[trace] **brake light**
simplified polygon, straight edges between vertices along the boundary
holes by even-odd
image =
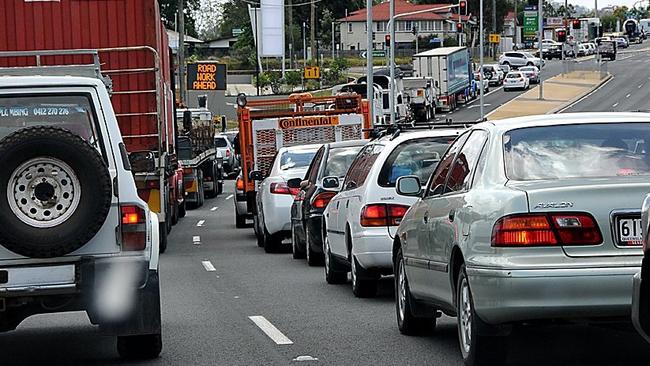
[[[226,150],[226,154],[225,152],[226,157],[230,157],[231,153],[230,150]]]
[[[120,205],[121,217],[121,225],[120,227],[122,243],[122,249],[126,251],[135,251],[144,250],[146,246],[146,223],[145,210],[139,206],[133,205]]]
[[[313,200],[312,206],[315,208],[321,209],[326,207],[334,196],[336,195],[336,192],[322,192],[314,197]]]
[[[293,195],[293,196],[297,195],[300,190],[299,188],[289,188],[286,183],[282,182],[278,183],[271,183],[270,188],[270,192],[273,194],[282,194]]]
[[[193,169],[191,168],[183,168],[183,173],[186,175],[191,175],[193,173]]]
[[[498,220],[493,229],[492,236],[492,247],[524,247],[547,246],[588,245],[596,245],[602,243],[602,236],[596,222],[590,215],[582,213],[553,213],[549,214],[527,214],[507,216]]]
[[[238,177],[236,181],[236,189],[239,191],[243,191],[244,189],[244,183],[243,179]]]
[[[360,218],[360,225],[364,227],[393,226],[398,226],[409,208],[409,206],[392,204],[371,204],[365,206],[362,210]]]
[[[149,189],[159,189],[160,185],[158,180],[147,180],[146,183],[146,188]]]

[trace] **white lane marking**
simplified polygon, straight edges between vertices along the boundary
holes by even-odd
[[[616,77],[612,76],[598,87],[573,103],[563,108],[556,112],[554,113],[562,113],[567,110],[578,104],[591,96],[600,90],[604,87]]]
[[[618,106],[620,104],[618,102],[612,105],[613,109],[614,108]]]
[[[209,272],[213,272],[217,270],[216,269],[210,261],[203,261],[201,262],[205,270]]]
[[[642,88],[644,84],[640,84],[639,86],[638,84],[638,89],[641,89]]]
[[[201,244],[201,240],[200,236],[193,236],[193,244],[195,245],[199,245]]]
[[[626,98],[629,98],[631,95],[629,92],[626,96]]]
[[[263,316],[249,316],[248,318],[252,321],[270,338],[278,345],[289,345],[294,343],[280,331],[271,323]]]
[[[293,359],[292,361],[297,362],[316,361],[319,359],[308,355],[302,355],[304,356],[299,356]]]
[[[196,226],[198,227],[202,227],[204,225],[205,221],[206,220],[201,220],[197,222]]]
[[[219,207],[212,207],[210,211],[216,211],[218,208]]]
[[[232,194],[228,196],[227,195],[226,200],[232,199],[230,198],[233,198],[233,195]]]

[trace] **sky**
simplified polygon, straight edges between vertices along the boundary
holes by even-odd
[[[598,0],[598,7],[602,8],[606,6],[622,6],[624,5],[630,7],[634,5],[638,0]],[[582,6],[592,8],[595,6],[595,0],[569,0],[568,3],[570,4]],[[555,0],[554,2],[564,3],[562,0]],[[647,5],[649,1],[645,0],[647,1],[643,1],[643,5]]]

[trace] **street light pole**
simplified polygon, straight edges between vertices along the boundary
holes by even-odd
[[[334,60],[335,56],[335,22],[332,22],[332,35],[331,33],[332,49],[331,51],[332,55],[332,61]]]
[[[306,32],[306,22],[303,21],[303,61],[305,68],[307,65],[307,59]]]
[[[368,112],[373,126],[376,121],[374,113],[374,89],[373,66],[374,61],[373,56],[374,45],[373,42],[373,12],[372,8],[373,4],[373,0],[367,0],[367,37],[366,58],[367,62],[366,73]]]
[[[542,100],[544,99],[543,94],[543,81],[541,77],[542,72],[543,56],[543,49],[542,45],[543,35],[543,0],[539,0],[538,19],[538,33],[539,31],[538,39],[539,53],[540,57],[539,78],[539,99]]]
[[[390,121],[391,125],[395,125],[396,121],[395,114],[395,70],[394,66],[395,62],[395,22],[391,21],[389,29],[390,33],[390,55],[389,59],[390,61],[388,66],[390,71],[389,92],[389,99]],[[390,8],[389,17],[393,21],[395,14],[395,0],[390,0],[389,5]]]
[[[479,29],[479,43],[480,41],[479,51],[481,54],[479,57],[479,80],[481,83],[481,102],[480,100],[481,106],[481,123],[485,118],[484,101],[485,91],[483,87],[483,58],[485,43],[485,36],[483,26],[483,0],[480,0],[479,11],[480,22]]]

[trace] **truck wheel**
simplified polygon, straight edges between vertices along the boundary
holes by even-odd
[[[165,222],[161,222],[163,223],[159,223],[159,247],[160,253],[164,253],[166,251],[167,247],[168,239],[167,241],[168,233],[165,226],[167,226]]]
[[[176,199],[173,205],[172,216],[172,225],[176,225],[178,223],[179,219],[179,205]]]
[[[186,216],[186,203],[184,200],[179,206],[178,214],[179,218],[182,218]]]
[[[235,222],[236,228],[245,228],[246,226],[246,218],[243,216],[237,214],[236,209],[235,212]]]
[[[91,240],[103,225],[109,212],[113,194],[111,178],[103,158],[97,150],[77,135],[63,128],[38,126],[22,129],[9,135],[0,141],[0,239],[1,245],[13,252],[27,257],[42,258],[59,257],[75,251]]]

